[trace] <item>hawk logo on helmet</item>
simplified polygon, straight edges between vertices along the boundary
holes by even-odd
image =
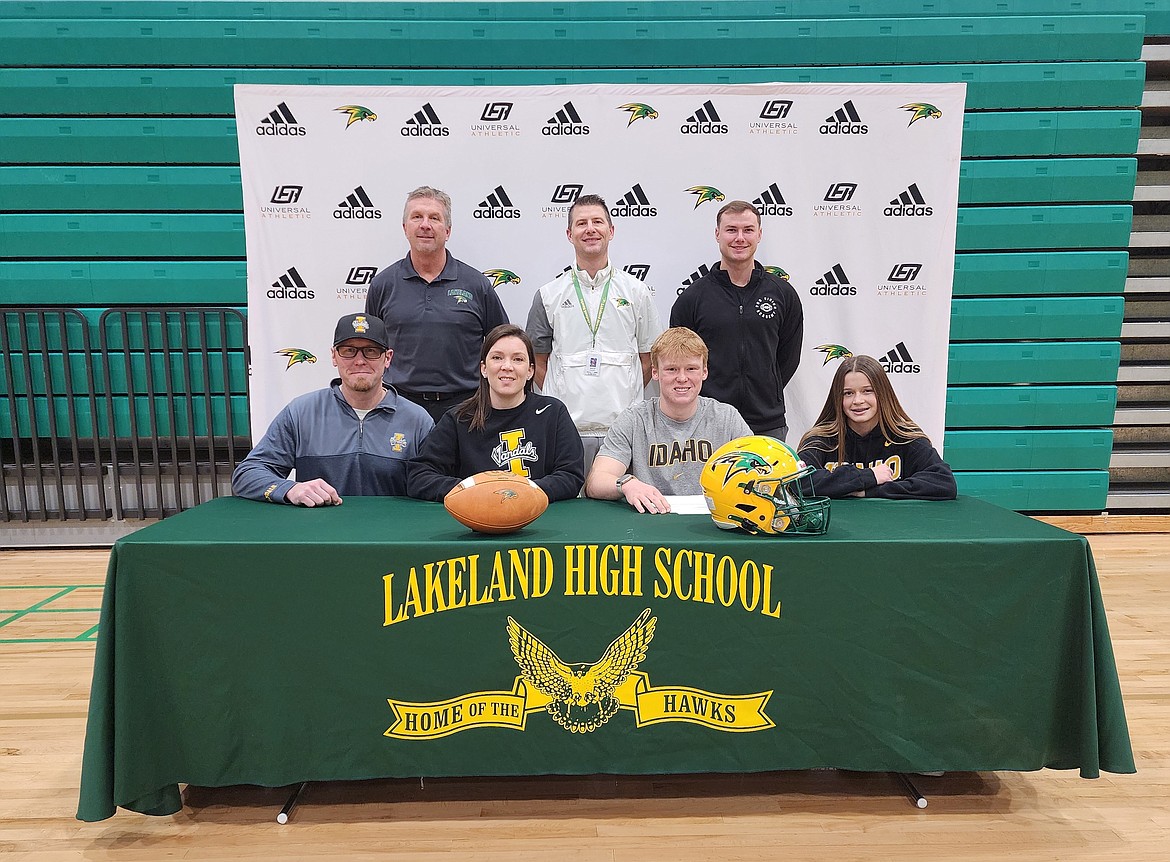
[[[734,451],[718,457],[712,463],[716,465],[729,465],[723,480],[724,487],[737,475],[754,472],[761,474],[766,473],[769,465],[766,459],[755,453],[744,451]]]

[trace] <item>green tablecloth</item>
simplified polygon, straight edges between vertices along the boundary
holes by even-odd
[[[119,540],[111,556],[96,654],[78,817],[85,821],[110,817],[117,806],[157,815],[179,810],[178,783],[283,785],[300,781],[412,776],[754,771],[832,767],[860,770],[1019,770],[1079,768],[1084,777],[1135,771],[1115,665],[1091,553],[1084,538],[974,499],[932,503],[850,500],[834,502],[831,531],[824,537],[764,538],[721,532],[704,516],[640,516],[621,504],[582,500],[557,503],[529,528],[505,538],[473,535],[449,518],[440,505],[402,499],[350,498],[340,507],[311,511],[228,498],[215,500]],[[575,684],[556,671],[556,657],[582,666]]]

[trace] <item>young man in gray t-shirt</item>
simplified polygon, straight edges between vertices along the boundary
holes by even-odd
[[[624,499],[640,512],[662,513],[671,511],[664,495],[701,495],[700,475],[709,456],[727,441],[753,433],[734,406],[699,396],[707,371],[708,348],[698,334],[682,326],[666,330],[654,343],[650,350],[652,378],[659,382],[661,396],[629,406],[612,423],[586,481],[586,496],[598,499]]]

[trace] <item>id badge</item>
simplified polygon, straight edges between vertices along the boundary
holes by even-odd
[[[601,363],[601,355],[595,352],[590,352],[587,356],[585,367],[585,376],[590,377],[598,377],[600,373]]]

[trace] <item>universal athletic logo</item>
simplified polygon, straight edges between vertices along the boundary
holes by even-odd
[[[593,662],[565,662],[555,651],[509,615],[506,628],[510,650],[520,670],[510,690],[476,691],[439,702],[412,702],[387,699],[395,720],[383,735],[394,738],[415,740],[436,739],[473,728],[498,727],[524,731],[530,713],[547,713],[562,729],[575,734],[594,733],[622,710],[633,711],[637,728],[664,722],[687,722],[726,732],[752,732],[776,726],[764,710],[773,691],[741,695],[724,695],[686,686],[652,687],[647,673],[638,670],[656,633],[657,619],[647,607]]]

